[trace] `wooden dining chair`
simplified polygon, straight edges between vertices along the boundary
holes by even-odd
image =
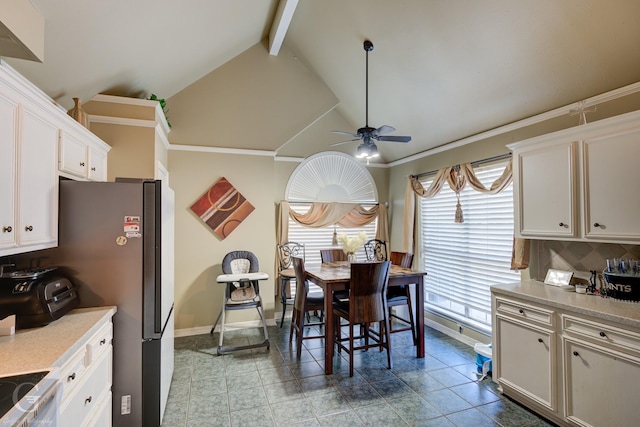
[[[320,249],[321,261],[322,263],[338,261],[347,261],[347,256],[342,249],[335,249]]]
[[[414,346],[417,342],[417,338],[410,293],[410,286],[407,285],[389,287],[387,293],[387,304],[389,309],[390,329],[391,334],[411,330],[414,344]],[[392,251],[390,254],[390,262],[395,265],[406,268],[411,268],[413,258],[413,254],[402,252],[396,252]],[[395,307],[403,306],[407,305],[409,318],[407,319],[398,315],[396,312]],[[396,319],[407,326],[401,326],[394,329],[392,319]]]
[[[305,322],[307,312],[311,310],[324,310],[324,295],[309,295],[309,284],[306,278],[306,273],[303,259],[298,257],[292,257],[293,268],[295,273],[296,283],[296,292],[294,300],[293,311],[290,329],[289,343],[292,342],[294,331],[296,335],[296,355],[298,359],[301,357],[302,344],[303,340],[324,338],[326,331],[322,334],[305,335],[304,330],[305,327],[324,325],[324,321],[309,323]]]
[[[351,268],[349,290],[349,296],[347,301],[334,300],[332,303],[336,326],[334,331],[338,352],[345,350],[349,355],[349,374],[353,377],[353,357],[354,351],[376,347],[387,350],[388,369],[392,369],[392,364],[389,322],[386,295],[389,277],[390,261],[375,263],[352,263]],[[340,318],[348,320],[349,337],[342,338],[342,328],[340,322]],[[378,323],[378,333],[372,335],[371,324]],[[354,325],[360,325],[360,335],[354,336]],[[354,341],[364,339],[364,344],[356,346]]]
[[[387,261],[388,259],[386,242],[378,239],[371,239],[364,244],[366,259],[369,262],[374,262]]]

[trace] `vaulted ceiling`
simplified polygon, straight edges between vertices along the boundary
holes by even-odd
[[[412,135],[410,144],[378,143],[386,163],[640,81],[640,3],[636,0],[475,0],[288,0],[289,7],[296,6],[282,44],[310,68],[340,101],[336,109],[354,131],[365,124],[365,55],[362,44],[365,39],[373,41],[375,48],[369,55],[369,126],[391,125],[398,130],[391,135]],[[71,97],[89,98],[98,93],[145,97],[152,91],[167,99],[269,36],[278,5],[278,0],[134,0],[89,1],[85,0],[30,0],[45,19],[45,61],[41,63],[9,58],[5,60],[67,109],[72,106]],[[318,141],[318,151],[327,149],[327,145],[345,138],[327,133],[326,140]]]

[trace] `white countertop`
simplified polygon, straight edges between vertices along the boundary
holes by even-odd
[[[116,307],[109,306],[107,307],[82,308],[71,311],[59,319],[43,327],[15,331],[15,335],[0,337],[0,377],[17,373],[46,369],[63,365],[78,349],[76,345],[81,338],[88,337],[94,333],[116,313]]]
[[[497,295],[501,294],[518,298],[568,311],[590,316],[597,318],[630,326],[640,328],[640,303],[621,301],[610,298],[604,298],[599,296],[565,291],[551,285],[547,285],[539,281],[529,280],[506,285],[497,285],[491,286],[491,291]]]

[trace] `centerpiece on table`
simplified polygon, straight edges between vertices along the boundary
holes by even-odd
[[[338,241],[341,243],[343,250],[347,256],[348,263],[355,262],[355,252],[367,241],[367,237],[366,232],[362,231],[356,236],[350,237],[345,234],[340,234],[338,237]]]

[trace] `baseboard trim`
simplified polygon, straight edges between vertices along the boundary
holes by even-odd
[[[473,347],[477,341],[473,340],[472,338],[459,333],[443,325],[429,319],[425,317],[425,325],[434,329],[471,347]],[[192,328],[175,329],[175,338],[206,334],[210,332],[211,326],[201,326]],[[227,331],[258,327],[261,327],[261,321],[255,320],[257,321],[252,321],[229,323],[227,325]],[[274,319],[267,319],[267,326],[278,326],[278,322]],[[220,325],[216,325],[215,333],[220,331]],[[276,318],[281,319],[281,313]]]
[[[206,334],[210,333],[211,327],[209,326],[200,326],[200,327],[177,329],[173,332],[176,338]],[[251,321],[228,323],[226,325],[225,331],[230,331],[258,327],[262,327],[262,322],[256,319],[255,321]],[[266,319],[267,326],[277,326],[275,319]],[[220,332],[220,325],[217,325],[214,332]]]
[[[425,318],[425,326],[428,326],[446,335],[472,347],[473,347],[477,341],[473,340],[472,338],[460,333],[432,320]],[[428,342],[424,344],[428,346]]]

